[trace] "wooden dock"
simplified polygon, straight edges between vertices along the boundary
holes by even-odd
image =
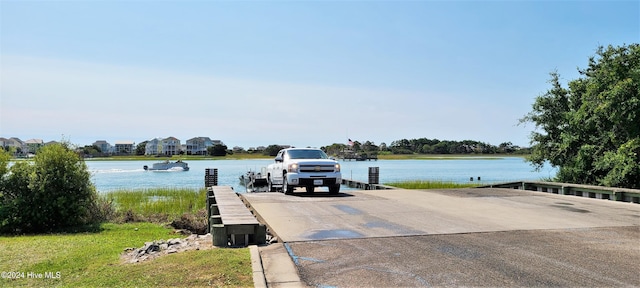
[[[373,154],[370,155],[366,154],[362,155],[358,154],[347,154],[340,156],[340,159],[344,161],[376,161],[378,160],[378,156]]]
[[[397,189],[397,188],[380,184],[372,184],[354,180],[348,179],[341,179],[341,184],[352,188],[356,188],[364,190],[382,190],[393,189]]]
[[[207,198],[207,202],[210,231],[213,237],[213,245],[221,247],[234,246],[246,246],[250,244],[264,244],[266,241],[266,227],[259,222],[229,185],[208,187]]]

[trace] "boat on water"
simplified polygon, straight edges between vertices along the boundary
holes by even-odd
[[[166,160],[167,161],[152,164],[152,166],[150,167],[146,165],[143,166],[144,170],[149,171],[163,171],[174,170],[189,171],[189,168],[187,163],[180,160],[173,162]]]

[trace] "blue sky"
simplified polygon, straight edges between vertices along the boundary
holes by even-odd
[[[640,1],[12,1],[0,0],[0,137],[39,138],[46,141],[66,139],[82,146],[98,140],[143,142],[152,138],[174,136],[184,141],[195,136],[206,136],[224,141],[228,146],[252,147],[279,144],[316,147],[354,140],[390,144],[395,140],[427,137],[445,140],[478,140],[496,145],[507,141],[526,147],[534,125],[518,126],[518,119],[531,110],[534,99],[548,89],[549,72],[557,70],[566,81],[579,77],[576,68],[584,68],[599,45],[620,45],[640,42]]]

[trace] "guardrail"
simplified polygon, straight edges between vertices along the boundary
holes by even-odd
[[[634,203],[640,204],[640,190],[634,189],[585,185],[565,183],[533,181],[519,181],[515,182],[511,182],[494,184],[478,187],[481,188],[507,188],[543,192],[562,195],[570,195],[582,197],[618,201]]]

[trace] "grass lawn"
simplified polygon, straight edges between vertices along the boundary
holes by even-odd
[[[215,249],[177,253],[160,257],[154,260],[133,264],[122,263],[120,256],[124,249],[130,247],[138,248],[151,241],[181,237],[159,224],[144,223],[110,224],[102,225],[102,231],[98,233],[64,234],[0,237],[0,271],[5,272],[11,271],[18,272],[19,279],[8,279],[4,273],[0,281],[0,287],[42,287],[46,286],[71,287],[155,287],[159,286],[172,287],[200,287],[204,286],[225,287],[253,287],[250,253],[248,248],[236,249]],[[54,278],[45,279],[48,274]],[[42,279],[33,277],[42,275]]]

